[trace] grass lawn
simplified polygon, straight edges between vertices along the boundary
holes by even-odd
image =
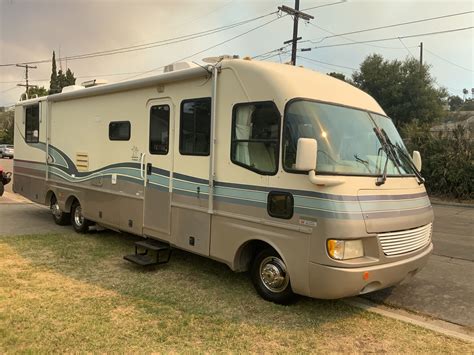
[[[108,232],[85,235],[71,233],[62,234],[35,235],[15,237],[0,236],[0,353],[27,352],[285,352],[379,352],[474,353],[474,346],[436,333],[354,308],[340,301],[325,301],[302,298],[293,306],[281,306],[266,302],[257,296],[246,274],[235,274],[222,264],[184,252],[175,251],[169,264],[149,269],[142,269],[123,260],[122,256],[133,251],[134,237]]]

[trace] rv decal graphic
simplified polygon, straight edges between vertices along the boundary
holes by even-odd
[[[132,150],[131,161],[140,161],[141,153],[140,155],[138,147],[134,145],[131,149]]]
[[[288,190],[294,195],[295,213],[299,214],[304,221],[298,223],[305,224],[317,217],[343,219],[362,219],[362,211],[372,218],[386,218],[396,209],[398,215],[407,215],[427,212],[431,207],[427,194],[423,193],[399,195],[375,195],[359,196],[359,201],[357,196],[323,194],[310,191]],[[140,163],[125,162],[107,166],[90,172],[79,172],[72,176],[71,171],[57,166],[49,166],[49,172],[54,176],[70,183],[79,183],[103,176],[116,174],[119,179],[138,184],[143,184],[140,174]],[[269,188],[265,187],[221,182],[216,182],[214,193],[215,201],[225,203],[243,205],[266,209],[267,199]],[[174,172],[172,184],[174,193],[195,197],[208,198],[209,188],[207,180],[181,174]],[[153,168],[152,173],[149,177],[149,186],[164,191],[168,191],[170,183],[170,172],[162,169]],[[45,171],[45,164],[36,162],[18,161],[18,167]]]

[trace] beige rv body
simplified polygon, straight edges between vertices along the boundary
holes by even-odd
[[[274,248],[285,262],[290,276],[292,290],[299,294],[319,298],[338,298],[369,292],[396,284],[423,268],[432,249],[430,235],[433,216],[430,203],[423,185],[419,185],[413,176],[388,178],[383,186],[375,186],[375,177],[359,176],[327,176],[328,180],[337,179],[339,184],[314,185],[306,175],[287,172],[282,168],[281,147],[277,172],[273,175],[262,175],[233,163],[230,158],[233,107],[238,103],[273,101],[280,112],[282,123],[286,104],[292,99],[303,98],[356,108],[385,115],[382,109],[372,97],[348,84],[307,69],[278,64],[243,60],[223,60],[216,69],[191,68],[127,82],[94,87],[17,103],[15,114],[15,130],[14,191],[36,202],[49,205],[54,193],[63,211],[69,211],[73,200],[80,201],[84,216],[106,227],[168,242],[175,247],[223,262],[236,271],[248,270],[256,246],[264,243]],[[183,156],[179,151],[180,105],[184,99],[212,97],[214,132],[209,156]],[[150,108],[155,105],[170,105],[170,139],[168,155],[151,155],[148,147]],[[389,257],[383,250],[381,236],[421,229],[428,234],[428,240],[421,246],[402,254]],[[326,240],[331,239],[363,239],[364,257],[348,260],[335,260],[328,255]],[[267,194],[273,190],[290,192],[294,198],[294,214],[289,220],[271,217],[267,210]],[[25,143],[25,108],[40,104],[39,143]],[[131,136],[129,141],[109,141],[108,130],[110,121],[131,121]],[[146,175],[145,167],[150,162],[153,167],[152,175]]]

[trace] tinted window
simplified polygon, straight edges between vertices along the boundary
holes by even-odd
[[[109,125],[109,139],[112,140],[122,140],[126,141],[130,139],[131,131],[131,126],[129,121],[116,121],[114,122],[110,122]]]
[[[293,215],[294,205],[294,201],[293,196],[289,193],[285,192],[271,191],[268,196],[267,205],[267,209],[270,216],[277,218],[290,219]]]
[[[180,126],[180,144],[179,142],[180,153],[184,155],[209,155],[210,147],[210,131],[211,109],[211,98],[204,98],[202,99],[193,99],[183,101],[181,105]]]
[[[273,101],[257,103],[240,104],[235,106],[233,114],[232,142],[231,153],[231,160],[236,164],[261,174],[276,174],[278,166],[278,156],[280,121],[280,115]]]
[[[170,107],[167,105],[160,105],[158,106],[152,106],[150,110],[150,129],[149,152],[152,154],[167,154],[169,149],[169,129]]]
[[[25,139],[27,143],[39,143],[39,105],[32,106],[26,107],[25,112]]]

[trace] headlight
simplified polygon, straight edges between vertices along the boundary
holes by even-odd
[[[343,260],[352,259],[364,256],[364,253],[362,240],[337,240],[329,239],[327,242],[327,249],[329,254],[331,258],[338,260]]]

